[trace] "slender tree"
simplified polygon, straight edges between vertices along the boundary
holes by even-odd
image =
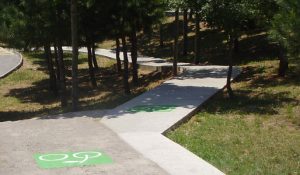
[[[138,57],[138,47],[137,34],[138,32],[143,30],[144,34],[146,34],[150,37],[152,30],[152,26],[159,23],[162,15],[163,4],[161,0],[128,0],[125,7],[126,9],[124,19],[126,22],[128,30],[128,35],[130,39],[131,44],[132,76],[132,81],[134,85],[138,85],[138,65],[137,61]]]
[[[195,31],[194,48],[194,64],[199,64],[201,56],[200,53],[200,46],[201,48],[200,39],[200,23],[203,19],[206,14],[204,13],[207,6],[209,5],[208,0],[202,0],[198,1],[192,0],[187,0],[185,4],[186,4],[187,7],[191,9],[190,13],[191,17],[194,13],[194,19],[193,19],[195,27]]]
[[[200,19],[199,14],[200,13],[196,12],[195,17],[195,34],[194,49],[195,54],[194,57],[194,64],[199,64],[200,60],[200,52],[199,48],[200,40]]]
[[[126,35],[125,31],[126,23],[126,17],[125,15],[126,11],[125,6],[126,8],[125,0],[122,0],[121,3],[122,11],[121,30],[121,36],[123,52],[124,64],[123,76],[123,80],[124,90],[125,94],[129,94],[131,93],[129,83],[129,68],[128,55],[127,50]]]
[[[72,51],[72,110],[74,111],[78,110],[78,101],[79,97],[78,86],[78,9],[77,0],[71,0],[71,25]]]
[[[129,94],[131,93],[129,83],[129,67],[128,58],[127,47],[126,38],[125,34],[122,34],[122,42],[123,52],[124,62],[123,79],[124,90],[125,94]]]
[[[56,75],[58,81],[57,85],[59,83],[60,79],[60,71],[59,67],[58,54],[58,50],[56,44],[54,44],[53,48],[54,46],[54,57],[55,61]]]
[[[97,61],[96,52],[96,46],[94,42],[92,44],[92,52],[93,66],[95,69],[95,70],[99,70],[99,66]]]
[[[64,52],[63,51],[62,46],[60,43],[58,46],[58,58],[60,73],[60,93],[61,105],[63,108],[67,106],[67,102],[66,87],[66,81],[65,70],[65,66],[63,57]]]
[[[178,42],[179,32],[179,11],[178,7],[175,11],[175,22],[174,39],[174,51],[173,68],[173,75],[176,76],[177,76],[177,68],[178,70],[177,66],[177,63],[179,55],[179,46]]]
[[[228,40],[229,53],[228,60],[228,65],[229,65],[227,77],[227,85],[226,85],[228,92],[229,96],[232,98],[234,94],[231,87],[231,83],[233,68],[233,64],[235,59],[237,59],[237,55],[235,51],[235,44],[238,39],[242,33],[243,27],[248,24],[250,20],[254,18],[257,10],[257,5],[256,7],[252,0],[242,0],[244,1],[236,0],[215,0],[211,1],[207,1],[204,9],[206,18],[206,22],[211,26],[219,28],[220,30],[224,30],[227,36]]]
[[[278,1],[279,10],[272,20],[270,32],[270,37],[273,41],[277,41],[279,46],[279,59],[280,61],[279,66],[278,75],[284,77],[287,73],[289,62],[288,57],[300,58],[300,9],[300,2],[291,0],[285,0],[283,1]]]
[[[89,43],[87,46],[88,54],[88,64],[89,70],[90,80],[93,87],[95,88],[97,87],[97,83],[96,81],[94,69],[93,64],[93,60],[92,47]]]
[[[131,33],[130,37],[131,45],[131,52],[132,68],[133,83],[136,87],[138,84],[138,67],[137,60],[138,56],[137,49],[137,37],[136,26],[134,25],[132,25]]]
[[[48,43],[47,42],[44,46],[45,57],[47,62],[48,71],[49,77],[49,82],[50,90],[52,90],[53,91],[56,96],[58,92],[57,90],[56,81],[56,76],[53,66],[53,61],[51,51],[50,44]]]
[[[188,12],[187,8],[184,8],[183,13],[183,54],[185,57],[188,53]]]
[[[179,37],[179,10],[183,8],[185,9],[185,0],[167,0],[168,5],[170,9],[174,9],[175,11],[175,18],[174,25],[175,25],[173,37],[174,37],[174,42],[173,46],[174,50],[173,67],[173,74],[175,77],[178,73],[178,68],[177,64],[179,56]]]
[[[121,73],[122,69],[121,65],[120,52],[120,41],[118,37],[116,37],[115,41],[116,39],[116,54],[117,68],[117,72],[120,73]]]
[[[162,23],[160,23],[159,26],[159,30],[160,42],[160,46],[161,48],[164,47],[164,36],[163,38],[164,32],[164,27]]]

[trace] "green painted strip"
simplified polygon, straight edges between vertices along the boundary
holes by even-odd
[[[83,152],[78,152],[58,153],[40,154],[36,154],[35,153],[34,158],[39,167],[45,169],[63,168],[66,167],[76,167],[89,166],[101,164],[109,164],[113,163],[113,160],[107,155],[100,151],[85,151]]]
[[[177,106],[173,105],[139,105],[141,106],[136,106],[128,110],[128,112],[134,113],[141,112],[170,112],[174,110]]]

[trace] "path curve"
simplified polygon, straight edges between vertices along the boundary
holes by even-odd
[[[15,51],[11,51],[6,49],[0,48],[0,79],[5,77],[7,76],[14,71],[21,67],[23,63],[23,59],[21,54]]]
[[[110,175],[179,175],[225,175],[221,171],[181,146],[162,135],[168,130],[194,114],[201,105],[226,85],[227,66],[191,66],[185,63],[180,63],[181,74],[153,89],[111,110],[105,111],[83,111],[79,113],[60,115],[22,121],[0,123],[0,137],[3,141],[0,145],[0,174],[23,175],[39,174],[52,175],[56,174],[73,175],[95,175],[100,173]],[[48,171],[39,168],[32,157],[33,154],[73,151],[91,151],[97,147],[112,157],[115,163],[108,165],[63,169],[56,169]],[[159,58],[145,57],[138,57],[139,65],[155,68],[169,67],[173,65]],[[115,53],[111,50],[97,49],[97,54],[115,59]],[[235,69],[234,77],[240,72]],[[137,110],[141,106],[147,110]],[[83,47],[79,52],[86,52]],[[166,107],[159,109],[158,105]],[[151,111],[151,107],[156,106]]]
[[[108,127],[115,132],[126,142],[142,154],[142,155],[156,163],[167,172],[171,175],[225,175],[215,167],[178,144],[172,141],[163,135],[167,131],[193,116],[199,109],[203,103],[225,87],[226,83],[228,66],[192,66],[186,63],[177,63],[180,70],[180,75],[145,93],[117,107],[109,112],[103,117],[102,122]],[[142,56],[138,58],[138,65],[143,66],[162,69],[164,67],[172,67],[172,63],[159,58]],[[160,105],[173,106],[175,108],[167,112],[163,111],[153,112],[146,111],[136,112],[127,112],[132,109],[141,105],[146,106]],[[109,58],[116,59],[114,50],[97,49],[95,54]],[[238,67],[234,67],[233,78],[237,77],[241,72]],[[86,48],[82,48],[78,52],[87,53]],[[64,47],[64,50],[72,51],[70,47]],[[129,62],[131,62],[130,53],[129,54]]]

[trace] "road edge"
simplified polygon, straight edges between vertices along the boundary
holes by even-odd
[[[13,68],[3,75],[0,75],[0,79],[2,79],[6,77],[12,73],[20,68],[23,64],[23,55],[20,53],[14,50],[9,50],[19,57],[19,61],[17,65]]]

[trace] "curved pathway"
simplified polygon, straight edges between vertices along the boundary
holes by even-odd
[[[226,84],[228,66],[190,66],[186,63],[178,63],[181,74],[180,75],[145,93],[110,111],[104,116],[102,122],[116,133],[126,142],[146,157],[156,163],[171,175],[225,175],[222,172],[210,164],[164,136],[163,133],[190,117],[196,112],[200,106],[216,93],[224,88]],[[138,64],[141,66],[153,67],[162,69],[162,67],[172,67],[172,63],[159,58],[142,56],[138,58]],[[95,54],[116,59],[114,50],[97,49]],[[234,79],[240,72],[239,68],[235,67],[233,73]],[[86,52],[86,48],[81,48],[79,52]],[[131,62],[130,53],[129,54],[129,62]],[[72,50],[66,47],[65,50]]]
[[[15,53],[11,51],[5,50],[7,49],[0,48],[0,78],[2,78],[6,76],[18,68],[22,65],[22,56],[19,54]]]
[[[0,139],[0,174],[21,175],[41,174],[50,175],[62,174],[67,175],[95,175],[99,174],[120,175],[225,175],[221,171],[184,148],[165,137],[163,133],[193,115],[202,104],[225,86],[226,82],[227,67],[221,66],[190,66],[185,63],[180,63],[180,75],[141,95],[112,110],[104,111],[85,111],[22,121],[0,123]],[[67,168],[62,168],[50,170],[41,169],[32,156],[38,153],[61,153],[98,150],[99,149],[112,158],[113,163],[94,166]],[[159,58],[145,57],[138,57],[140,66],[146,66],[156,68],[169,67],[173,65]],[[110,50],[98,49],[96,54],[115,59],[115,52]],[[234,77],[240,73],[237,67],[234,72]],[[83,47],[79,52],[87,52]],[[64,50],[71,50],[67,46]]]

